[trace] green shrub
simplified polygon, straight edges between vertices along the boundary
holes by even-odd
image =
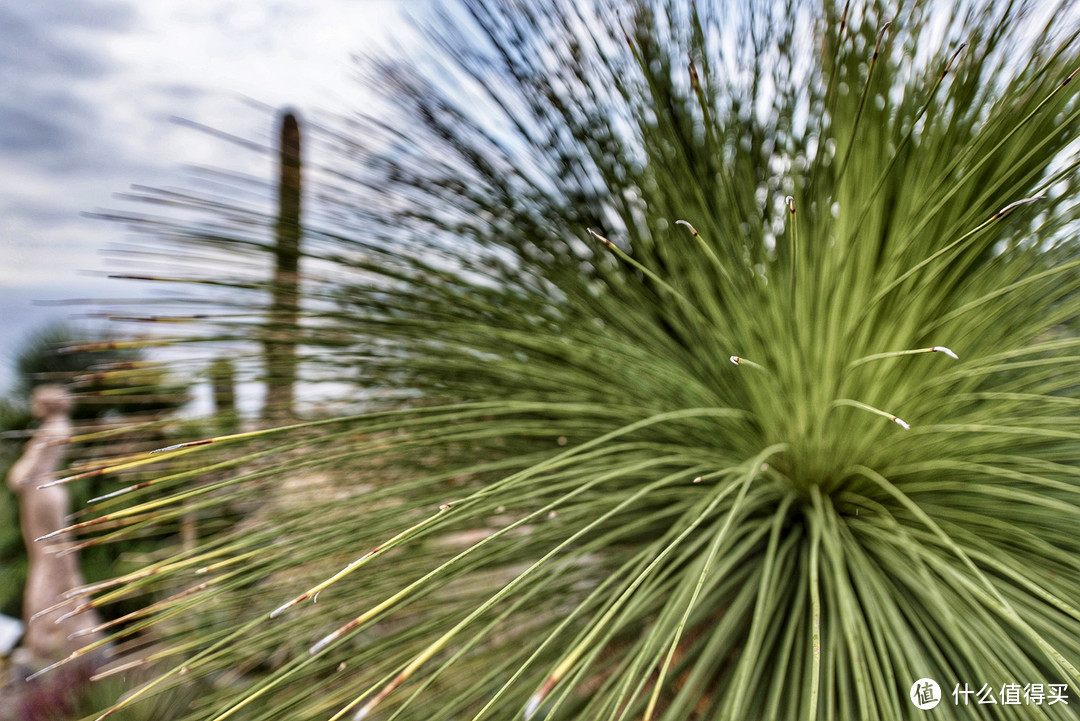
[[[140,524],[176,517],[179,502],[248,509],[249,519],[127,582],[133,590],[191,589],[151,611],[176,653],[176,668],[145,693],[204,677],[219,689],[192,718],[564,719],[921,719],[907,697],[916,679],[935,678],[943,688],[936,718],[1072,718],[1080,681],[1078,360],[1077,155],[1077,27],[1064,4],[1045,28],[1014,4],[852,7],[674,2],[467,1],[446,13],[433,59],[382,63],[369,72],[390,110],[321,139],[338,150],[304,231],[305,312],[299,323],[306,373],[363,388],[374,411],[168,450],[149,461],[212,453],[215,477],[170,476],[97,508],[128,513]],[[952,688],[1066,683],[1073,705],[954,705]],[[228,224],[243,208],[192,198],[223,217],[218,227],[146,226],[220,252],[266,251]],[[236,307],[257,308],[265,289],[221,276]],[[232,315],[206,331],[215,340],[249,337]]]

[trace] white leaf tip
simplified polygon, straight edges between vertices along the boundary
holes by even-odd
[[[955,360],[959,360],[958,356],[955,352],[948,348],[943,346],[935,346],[931,348],[932,352],[938,352],[943,353],[947,355]]]
[[[269,614],[269,618],[273,619],[280,615],[290,608],[294,605],[294,601],[290,601],[275,609]]]
[[[313,656],[318,654],[340,636],[340,632],[334,632],[316,643],[309,650],[309,655]]]

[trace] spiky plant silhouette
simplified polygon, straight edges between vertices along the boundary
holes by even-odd
[[[389,109],[321,133],[334,161],[304,161],[322,173],[303,228],[301,343],[304,374],[364,388],[368,411],[193,442],[106,471],[183,458],[186,466],[94,506],[112,537],[175,517],[183,507],[247,509],[196,547],[122,579],[95,604],[129,593],[171,593],[118,637],[153,626],[162,642],[149,656],[173,664],[121,705],[198,677],[216,684],[190,719],[884,719],[922,717],[908,696],[916,679],[933,678],[942,686],[936,718],[1073,718],[1080,681],[1080,516],[1076,256],[1078,27],[1066,3],[1042,19],[1016,2],[967,5],[673,2],[467,1],[446,9],[430,61],[380,63],[370,72]],[[169,196],[163,201],[215,212],[221,222],[189,227],[136,217],[168,241],[259,254],[275,217],[223,199]],[[230,290],[222,299],[248,311],[267,301],[260,285],[204,268],[193,279]],[[212,341],[252,338],[260,314],[224,313],[205,333]],[[207,453],[208,481],[190,466]]]

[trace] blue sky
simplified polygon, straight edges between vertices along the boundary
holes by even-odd
[[[346,114],[364,107],[364,90],[355,80],[354,55],[393,42],[407,46],[414,35],[407,17],[425,14],[429,0],[94,0],[0,0],[0,394],[8,387],[12,355],[29,330],[52,318],[62,318],[85,309],[39,304],[43,301],[139,295],[139,287],[103,277],[111,269],[100,251],[124,238],[124,228],[83,215],[87,212],[125,207],[115,196],[133,185],[182,186],[185,164],[208,165],[269,176],[261,157],[238,157],[235,148],[172,120],[181,117],[245,138],[267,138],[269,114],[250,100],[273,107],[290,106],[309,116]]]

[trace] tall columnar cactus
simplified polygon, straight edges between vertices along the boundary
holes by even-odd
[[[220,422],[220,427],[223,432],[230,432],[236,429],[238,419],[236,405],[236,390],[235,367],[228,357],[221,357],[214,360],[208,371],[212,392],[213,414]]]
[[[297,375],[297,337],[300,297],[301,216],[302,178],[301,167],[301,136],[296,114],[287,111],[281,119],[279,162],[278,210],[275,227],[274,266],[271,306],[266,320],[265,359],[266,388],[264,416],[268,420],[282,420],[292,416]]]

